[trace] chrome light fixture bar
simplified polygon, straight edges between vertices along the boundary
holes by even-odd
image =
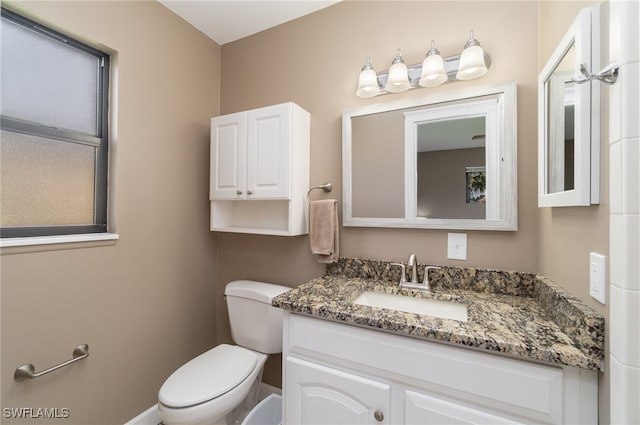
[[[433,41],[431,47],[427,53],[424,62],[407,66],[403,62],[401,50],[399,48],[389,70],[375,73],[369,56],[361,72],[356,95],[361,98],[368,98],[383,94],[400,92],[421,87],[433,87],[445,83],[461,80],[468,80],[481,77],[486,74],[491,64],[491,58],[481,47],[471,31],[470,39],[465,45],[463,53],[442,58]],[[404,73],[406,67],[406,78]]]

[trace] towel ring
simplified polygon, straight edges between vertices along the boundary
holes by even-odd
[[[316,189],[320,189],[327,193],[332,191],[332,183],[327,183],[317,186],[315,186],[309,189],[307,193],[307,201],[309,204],[310,200],[309,196],[312,191]]]

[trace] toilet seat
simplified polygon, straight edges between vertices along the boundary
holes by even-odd
[[[223,395],[239,385],[249,376],[256,366],[258,354],[245,348],[237,346],[221,344],[193,359],[178,369],[165,381],[160,390],[158,396],[161,403],[168,407],[175,408],[184,408],[206,402]]]

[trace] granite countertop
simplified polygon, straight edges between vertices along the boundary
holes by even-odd
[[[356,259],[341,259],[338,263],[327,267],[327,274],[274,298],[272,305],[292,312],[422,339],[462,345],[532,360],[596,370],[601,367],[604,349],[604,318],[588,306],[544,277],[524,273],[445,267],[430,272],[432,291],[422,291],[398,288],[399,271],[388,262]],[[352,300],[365,290],[370,291],[447,301],[461,302],[467,305],[467,322],[353,304]]]

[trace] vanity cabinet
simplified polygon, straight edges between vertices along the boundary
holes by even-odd
[[[570,423],[597,424],[597,372],[573,367],[541,364],[450,345],[415,339],[285,312],[283,358],[283,411],[285,424],[461,424],[566,424]]]
[[[220,231],[284,235],[297,235],[307,233],[304,199],[309,185],[310,114],[293,102],[282,104],[211,118],[210,179],[211,230]]]

